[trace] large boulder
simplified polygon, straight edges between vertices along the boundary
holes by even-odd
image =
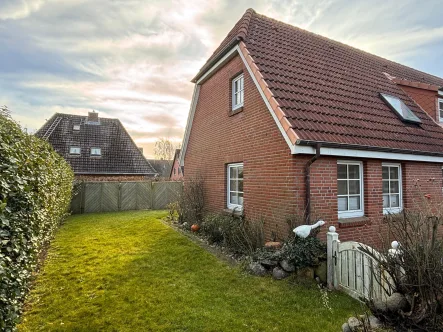
[[[260,260],[260,264],[267,268],[271,268],[275,267],[278,263],[278,262],[273,260],[267,259],[262,259],[264,260]]]
[[[257,276],[264,276],[267,274],[267,270],[259,263],[255,262],[251,262],[249,265],[249,269],[251,273]]]
[[[389,296],[386,302],[387,309],[392,312],[397,312],[400,310],[405,311],[409,308],[409,304],[407,300],[403,294],[399,293],[394,293],[390,296]]]
[[[352,332],[351,328],[349,327],[348,323],[344,323],[342,326],[342,332]]]
[[[287,260],[282,260],[280,263],[281,268],[287,272],[294,272],[296,270],[295,265]]]
[[[351,331],[356,331],[362,324],[362,322],[358,319],[355,317],[350,317],[347,323]]]
[[[273,270],[272,274],[274,279],[279,280],[286,278],[290,275],[290,274],[279,267],[275,267]]]
[[[319,280],[323,283],[327,283],[327,262],[325,261],[323,261],[315,268],[314,272],[315,276],[319,278]]]
[[[379,299],[375,299],[377,300],[373,300],[372,304],[375,311],[379,312],[384,313],[388,311],[386,301],[381,300]]]

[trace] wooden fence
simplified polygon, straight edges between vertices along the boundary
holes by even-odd
[[[183,183],[174,181],[162,182],[141,181],[139,182],[85,182],[81,183],[75,188],[71,206],[72,214],[99,212],[109,212],[131,210],[160,209],[165,209],[169,203],[176,201],[183,188]]]

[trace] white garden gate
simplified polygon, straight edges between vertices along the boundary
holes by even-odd
[[[364,248],[368,249],[372,254],[380,259],[384,259],[382,255],[370,247],[361,243],[351,241],[342,243],[338,238],[339,237],[335,230],[335,227],[331,226],[327,234],[328,276],[328,287],[338,289],[344,291],[352,297],[358,299],[378,299],[385,300],[391,293],[389,286],[391,282],[390,276],[386,273],[372,257],[360,249]]]

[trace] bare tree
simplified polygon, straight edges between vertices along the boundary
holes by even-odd
[[[174,156],[175,149],[172,143],[169,139],[165,138],[160,138],[155,142],[154,153],[156,159],[165,160],[172,160]]]

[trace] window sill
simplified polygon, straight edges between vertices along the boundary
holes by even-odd
[[[240,107],[236,109],[232,110],[229,112],[229,116],[232,116],[237,114],[243,111],[244,109],[243,105],[242,107]]]
[[[363,226],[369,223],[370,223],[370,218],[369,218],[365,216],[361,217],[347,218],[338,219],[339,228],[343,228],[356,227]]]
[[[231,208],[227,208],[223,210],[223,213],[227,215],[233,215],[239,217],[243,215],[243,209],[235,208],[237,209]]]

